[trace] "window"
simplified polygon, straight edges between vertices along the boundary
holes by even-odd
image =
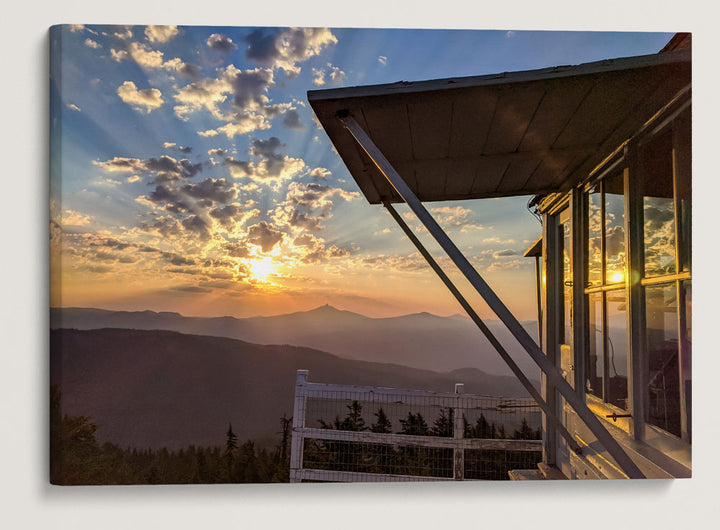
[[[586,242],[587,283],[585,291],[588,309],[588,328],[586,365],[586,391],[600,399],[624,410],[628,409],[627,300],[625,285],[626,272],[625,203],[622,171],[617,171],[590,187],[585,194],[585,206],[587,233]]]
[[[687,111],[642,146],[639,153],[640,182],[643,192],[642,226],[643,230],[644,268],[641,281],[644,291],[646,349],[644,363],[646,374],[647,423],[690,442],[691,430],[690,398],[691,376],[691,210],[690,119]]]

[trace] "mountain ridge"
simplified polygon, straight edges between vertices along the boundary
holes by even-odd
[[[227,337],[258,344],[289,344],[313,348],[350,359],[392,363],[440,372],[459,368],[470,367],[498,375],[512,374],[494,349],[469,318],[456,315],[445,317],[423,312],[391,317],[373,318],[325,304],[311,310],[278,315],[238,318],[229,316],[217,317],[188,317],[174,312],[136,311],[117,311],[94,308],[51,308],[51,328],[97,329],[102,328],[151,329],[165,329],[184,333]],[[485,322],[521,368],[532,378],[540,375],[534,363],[500,322],[489,320]],[[534,338],[537,334],[536,322],[523,322],[524,327]]]
[[[135,330],[109,328],[90,330],[59,329],[51,331],[50,381],[61,389],[63,414],[89,416],[99,427],[97,434],[99,442],[110,441],[122,447],[178,449],[190,445],[221,445],[229,422],[239,438],[272,439],[279,429],[279,419],[284,414],[292,416],[295,380],[297,369],[308,369],[310,381],[349,385],[371,386],[452,392],[456,382],[463,382],[467,393],[513,397],[528,396],[520,383],[512,377],[496,376],[475,369],[453,372],[440,373],[392,364],[344,359],[335,355],[306,347],[258,345],[224,337],[193,335],[164,330]]]

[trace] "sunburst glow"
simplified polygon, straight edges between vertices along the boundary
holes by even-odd
[[[271,258],[264,258],[255,260],[250,263],[249,266],[250,271],[254,278],[263,281],[267,281],[268,277],[276,273],[275,266]]]

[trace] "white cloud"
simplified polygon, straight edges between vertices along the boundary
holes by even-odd
[[[77,105],[71,103],[66,105],[66,107],[70,109],[75,111],[80,112],[81,110]]]
[[[326,84],[325,75],[325,71],[322,69],[314,68],[312,69],[313,73],[313,84],[317,86],[323,86]]]
[[[328,45],[337,43],[337,39],[328,28],[285,28],[284,29],[274,30],[269,34],[267,30],[261,29],[256,30],[245,39],[249,45],[246,51],[246,57],[273,68],[282,68],[287,75],[293,77],[298,75],[302,69],[296,64],[305,61],[317,55]]]
[[[327,65],[329,68],[329,73],[327,73],[325,69],[321,68],[313,68],[312,71],[314,76],[313,80],[313,84],[317,86],[324,86],[327,82],[326,75],[329,75],[330,79],[334,84],[342,80],[345,76],[345,72],[338,67],[331,65],[333,64],[328,63]]]
[[[174,108],[175,114],[181,119],[187,121],[191,112],[206,111],[226,125],[197,133],[207,137],[223,133],[229,138],[259,130],[270,129],[270,120],[293,109],[292,103],[272,104],[268,95],[268,89],[275,84],[272,70],[265,68],[257,68],[249,70],[240,70],[230,64],[228,67],[220,71],[217,78],[205,78],[189,84],[179,89],[173,97],[178,104]]]
[[[206,44],[209,48],[222,53],[232,53],[237,49],[237,45],[233,43],[232,39],[225,35],[221,34],[214,33],[207,39]]]
[[[85,46],[95,49],[101,48],[101,45],[95,41],[89,38],[87,38],[84,42]]]
[[[133,175],[129,177],[126,178],[127,182],[132,183],[138,182],[141,181],[141,177],[137,175]]]
[[[317,167],[310,172],[310,176],[315,180],[320,180],[324,181],[328,179],[326,178],[331,175],[331,171],[326,168],[322,167]]]
[[[378,62],[383,65],[386,65],[387,63],[388,58],[386,56],[382,56],[382,55],[378,57]]]
[[[178,35],[180,33],[176,25],[148,25],[145,29],[145,36],[149,42],[165,43]]]
[[[133,34],[131,28],[127,27],[123,29],[112,34],[117,38],[123,40],[128,40],[132,38]]]
[[[263,116],[251,113],[238,116],[234,122],[230,122],[223,126],[217,128],[217,132],[223,133],[230,139],[234,138],[237,135],[247,134],[254,131],[261,130],[266,130],[271,128],[270,124]]]
[[[111,49],[111,58],[118,62],[132,59],[140,66],[147,69],[161,69],[185,75],[189,77],[196,77],[198,69],[197,67],[183,62],[180,58],[175,58],[165,61],[163,52],[152,49],[149,45],[139,42],[131,42],[122,49]]]
[[[333,66],[329,63],[328,62],[328,66],[330,69],[330,77],[333,82],[336,83],[342,80],[345,76],[345,72],[340,69],[339,67]]]
[[[146,167],[143,161],[137,158],[115,157],[113,159],[106,161],[93,161],[93,164],[100,167],[109,172],[140,172],[145,171]]]
[[[164,148],[167,149],[176,146],[176,143],[172,142],[164,142],[163,145]]]
[[[148,113],[162,106],[164,102],[160,90],[153,88],[138,90],[135,84],[131,81],[125,81],[117,90],[118,95],[124,102],[128,104],[136,110],[143,111]]]
[[[89,224],[91,220],[90,216],[69,209],[67,210],[63,210],[60,222],[62,226],[85,226]]]

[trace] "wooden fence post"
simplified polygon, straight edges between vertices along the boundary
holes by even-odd
[[[460,383],[455,383],[455,393],[458,397],[457,401],[458,405],[455,408],[453,418],[454,416],[454,430],[453,435],[456,440],[464,438],[464,426],[463,417],[464,408],[460,406],[462,402],[461,396],[464,390],[464,384]],[[453,477],[456,480],[464,480],[464,448],[458,445],[454,448],[453,453],[454,466]]]
[[[303,386],[307,382],[308,370],[297,370],[297,376],[295,390],[293,421],[290,466],[290,483],[301,482],[301,473],[303,461],[304,438],[301,431],[305,426],[305,397],[303,393]]]

